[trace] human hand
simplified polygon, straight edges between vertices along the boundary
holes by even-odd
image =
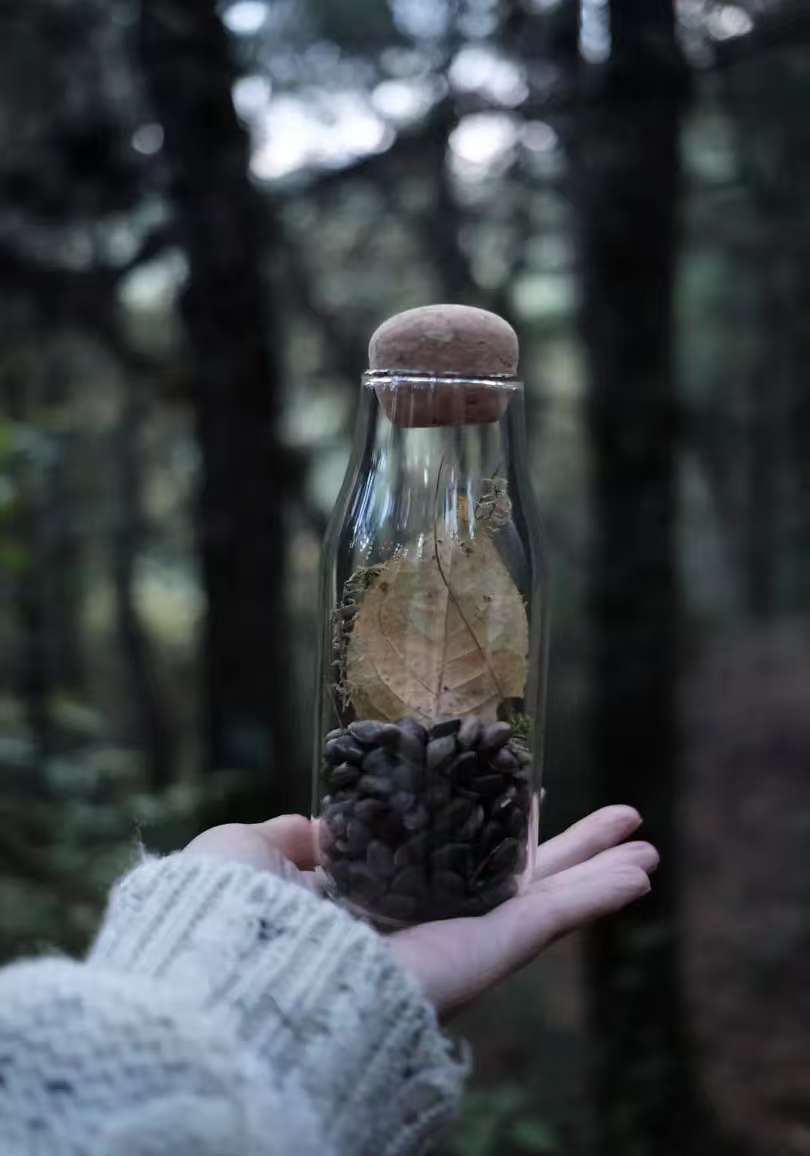
[[[637,811],[627,806],[610,806],[593,813],[538,848],[533,879],[526,891],[484,915],[430,922],[391,933],[389,943],[399,962],[418,982],[441,1016],[462,1006],[528,963],[558,938],[603,916],[617,911],[650,891],[649,875],[658,866],[658,854],[652,845],[644,841],[624,842],[642,823]],[[229,824],[202,832],[186,849],[213,854],[293,877],[308,886],[317,887],[314,825],[302,816],[290,815],[253,825]]]

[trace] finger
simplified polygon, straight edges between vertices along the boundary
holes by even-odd
[[[535,879],[529,886],[529,891],[547,892],[552,886],[566,885],[626,866],[638,866],[648,874],[655,871],[659,865],[660,857],[655,847],[647,841],[634,841],[609,848],[582,862],[540,879]]]
[[[630,856],[596,870],[573,868],[534,886],[523,895],[510,900],[485,916],[424,925],[396,933],[392,942],[401,962],[418,976],[428,996],[442,1015],[457,1011],[493,985],[532,961],[545,947],[568,932],[618,910],[649,892],[650,884],[646,872]]]
[[[522,966],[544,948],[561,937],[587,925],[597,919],[620,910],[625,906],[649,893],[651,885],[647,872],[636,863],[627,861],[614,864],[609,870],[584,873],[574,878],[564,879],[564,875],[557,876],[545,886],[531,890],[514,902],[525,905],[526,910],[523,914],[526,929],[523,935],[516,928],[513,968]]]
[[[301,815],[282,815],[265,822],[252,825],[251,829],[261,836],[268,845],[283,855],[301,870],[311,870],[317,865],[316,842],[317,831],[313,823]]]
[[[603,808],[589,815],[539,847],[536,853],[534,879],[539,879],[558,872],[588,859],[627,838],[641,823],[641,816],[633,807],[615,805]]]
[[[507,902],[483,918],[490,922],[493,946],[502,945],[504,955],[497,968],[501,976],[510,974],[532,960],[540,951],[564,935],[605,915],[613,913],[648,893],[651,887],[647,871],[631,856],[620,856],[605,852],[612,859],[603,866],[594,869],[590,863],[577,866],[532,886],[524,895]]]

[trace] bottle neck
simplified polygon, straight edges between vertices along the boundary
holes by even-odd
[[[477,520],[500,516],[509,508],[509,497],[521,488],[524,425],[522,387],[513,379],[449,379],[407,375],[381,380],[380,374],[364,377],[355,447],[348,512],[356,544],[385,542],[428,547],[435,532],[474,533]],[[483,421],[446,420],[469,414],[471,409],[490,418]]]

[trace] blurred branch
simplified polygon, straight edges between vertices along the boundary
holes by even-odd
[[[132,257],[120,264],[95,263],[87,269],[76,269],[59,263],[43,261],[8,240],[0,241],[0,283],[11,288],[16,287],[53,297],[66,294],[76,294],[80,305],[89,296],[114,292],[119,282],[141,265],[154,259],[178,243],[177,231],[172,223],[158,226],[144,237]],[[65,302],[67,308],[71,302]]]
[[[115,267],[115,276],[118,280],[135,270],[139,266],[152,260],[179,244],[179,234],[174,222],[167,222],[157,226],[150,232],[145,235],[133,256],[123,264]]]

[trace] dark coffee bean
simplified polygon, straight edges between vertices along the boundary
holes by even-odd
[[[480,766],[477,753],[473,751],[468,751],[455,759],[450,769],[450,773],[455,780],[467,784],[470,782],[471,778],[479,772]]]
[[[357,781],[359,777],[359,769],[347,763],[342,763],[333,770],[331,776],[331,784],[337,788],[344,788],[353,786]]]
[[[472,788],[457,786],[455,792],[458,796],[477,802],[481,797],[480,793]]]
[[[460,843],[448,843],[433,852],[430,857],[431,866],[434,872],[446,870],[466,874],[470,862],[471,850],[468,845]]]
[[[394,854],[394,865],[399,868],[411,865],[425,863],[429,848],[429,836],[427,832],[421,832],[414,835],[399,847]]]
[[[476,746],[480,737],[482,729],[482,724],[480,719],[475,715],[468,715],[463,720],[457,735],[457,742],[462,749],[468,750]]]
[[[387,799],[393,790],[393,784],[391,780],[379,775],[365,774],[359,779],[357,786],[358,791],[366,795],[381,799]]]
[[[334,838],[340,838],[345,834],[347,823],[346,817],[340,813],[330,814],[324,821],[323,828],[328,829],[331,834]]]
[[[500,774],[492,774],[490,775],[480,775],[474,778],[471,784],[472,788],[482,795],[487,796],[495,795],[502,791],[504,780]]]
[[[376,824],[376,832],[379,836],[383,840],[393,847],[397,847],[405,835],[401,815],[393,811],[389,810],[387,814],[378,820]]]
[[[519,779],[515,779],[514,784],[516,791],[515,800],[515,804],[518,808],[526,813],[530,813],[532,808],[532,793],[530,789],[529,784]]]
[[[343,736],[345,732],[344,732],[343,728],[337,728],[330,731],[326,734],[325,741],[328,742],[336,739]]]
[[[448,870],[436,871],[431,880],[431,898],[439,907],[464,895],[466,891],[466,884],[464,878],[456,872]]]
[[[513,877],[484,886],[480,889],[476,900],[481,914],[493,909],[517,894],[518,886],[517,882]]]
[[[516,839],[509,837],[501,841],[490,853],[477,869],[474,878],[492,880],[509,873],[515,873],[518,860],[519,845]]]
[[[525,839],[527,828],[527,815],[517,807],[514,807],[508,815],[506,822],[506,829],[509,835],[521,839]]]
[[[458,718],[453,718],[435,723],[431,729],[431,735],[432,739],[436,739],[451,735],[455,736],[459,730],[461,725],[461,720]]]
[[[354,807],[354,813],[358,819],[366,823],[371,823],[382,815],[386,814],[388,808],[382,800],[375,798],[366,798],[357,801]]]
[[[418,899],[422,898],[426,892],[427,884],[425,872],[420,866],[406,866],[399,870],[391,882],[391,890],[400,894],[406,894]]]
[[[503,794],[499,795],[492,805],[491,812],[494,817],[501,818],[501,812],[506,813],[512,807],[517,794],[516,788],[511,784]]]
[[[507,879],[494,883],[490,883],[478,891],[478,895],[462,900],[463,911],[470,916],[481,916],[514,896],[518,894],[518,881],[513,879]]]
[[[412,920],[416,914],[418,909],[417,901],[411,896],[391,892],[386,895],[382,896],[375,905],[376,912],[381,916],[402,922],[406,922]]]
[[[327,743],[324,750],[325,759],[333,765],[346,761],[355,764],[359,764],[363,758],[364,752],[363,748],[349,736],[345,735]]]
[[[400,744],[401,734],[399,727],[393,724],[385,724],[381,729],[377,742],[382,746],[388,749],[396,750]]]
[[[436,831],[442,833],[458,829],[465,824],[471,813],[474,805],[471,801],[464,798],[455,798],[439,810],[434,819],[434,827]]]
[[[399,762],[396,756],[387,751],[380,748],[374,748],[365,755],[362,765],[365,772],[376,775],[390,776]]]
[[[393,778],[396,785],[400,790],[415,792],[421,787],[422,775],[421,769],[416,767],[412,764],[401,760],[393,770]]]
[[[345,838],[351,853],[358,855],[364,853],[370,839],[370,831],[363,823],[356,819],[350,819],[347,825]]]
[[[373,840],[368,846],[366,853],[366,861],[370,869],[381,878],[389,878],[394,872],[394,856],[390,848],[384,843],[378,840]]]
[[[335,791],[333,798],[332,807],[341,813],[346,813],[352,809],[356,800],[356,791],[352,789],[343,789]]]
[[[426,746],[426,761],[429,771],[437,770],[445,766],[452,757],[456,750],[455,739],[452,735],[445,735],[431,740]]]
[[[326,742],[323,753],[324,761],[327,765],[337,765],[344,761],[344,757],[341,753],[337,746],[338,739],[334,739]]]
[[[428,807],[433,811],[449,800],[452,792],[452,788],[450,783],[447,779],[441,778],[435,778],[429,784],[424,793],[424,800]]]
[[[365,862],[351,862],[349,866],[349,890],[351,895],[366,901],[373,901],[384,893],[386,888],[385,880],[381,879],[371,871]]]
[[[379,741],[380,735],[384,728],[385,724],[374,720],[360,720],[351,723],[348,729],[353,738],[364,746],[369,747],[377,745]]]
[[[480,848],[483,855],[487,856],[493,849],[505,836],[505,832],[503,826],[498,822],[491,820],[484,826],[480,839]]]
[[[349,843],[343,838],[339,839],[336,839],[332,850],[333,854],[337,853],[341,855],[348,855],[350,852]]]
[[[362,762],[363,757],[365,753],[364,748],[352,739],[348,734],[336,740],[334,740],[335,744],[342,753],[345,761],[358,765]]]
[[[325,796],[322,802],[322,809],[336,812],[345,812],[348,806],[354,802],[355,796],[355,790],[337,789],[332,794]]]
[[[495,722],[487,725],[483,730],[479,745],[483,749],[489,751],[493,751],[506,744],[510,739],[512,732],[511,726],[505,722]]]
[[[403,815],[413,806],[415,799],[413,793],[406,791],[398,791],[390,797],[390,805],[393,810]]]
[[[521,767],[530,767],[533,761],[531,753],[525,748],[516,744],[513,741],[512,748]]]
[[[490,766],[498,771],[511,773],[517,770],[519,765],[516,756],[505,746],[498,749],[489,759]]]
[[[398,752],[402,757],[415,766],[420,767],[424,765],[425,749],[424,744],[418,736],[403,729],[401,731]]]
[[[399,725],[401,732],[406,733],[414,737],[424,746],[428,740],[429,735],[427,729],[416,719],[412,717],[406,717],[400,721]]]
[[[478,833],[482,826],[484,821],[484,809],[479,805],[475,805],[468,819],[458,828],[457,833],[459,840],[465,842],[471,841]]]
[[[403,824],[407,830],[412,831],[422,830],[429,823],[429,814],[425,807],[418,803],[416,806],[405,814],[403,818]]]

